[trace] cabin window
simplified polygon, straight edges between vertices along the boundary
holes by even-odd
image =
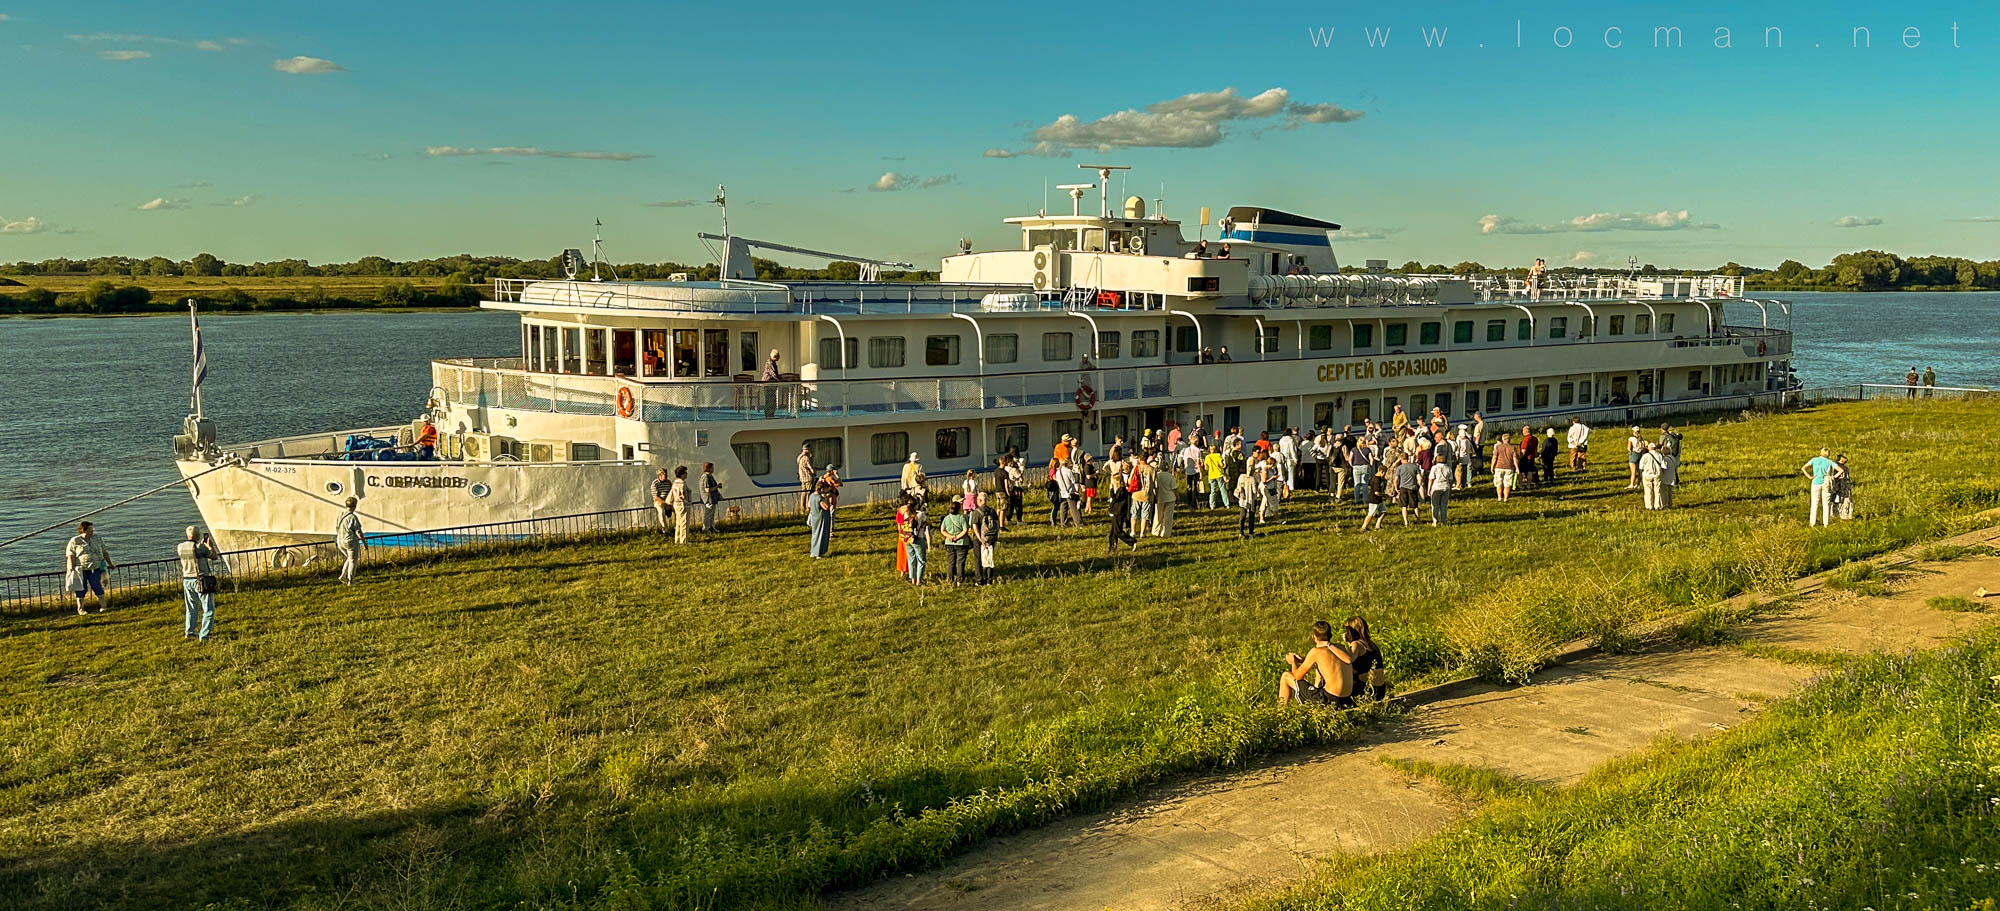
[[[1528,318],[1523,318],[1517,321],[1517,330],[1516,339],[1522,341],[1528,341],[1532,340],[1533,334],[1533,321]]]
[[[1131,356],[1135,358],[1157,358],[1160,353],[1160,330],[1136,330],[1132,334]]]
[[[1524,410],[1528,407],[1529,395],[1529,388],[1526,386],[1517,386],[1512,389],[1513,410]]]
[[[1451,393],[1448,391],[1441,391],[1435,397],[1434,403],[1441,416],[1448,418],[1451,416]]]
[[[1331,350],[1333,346],[1333,333],[1331,325],[1314,325],[1307,328],[1308,337],[1307,342],[1308,350],[1321,351]]]
[[[1333,402],[1316,402],[1313,407],[1313,423],[1315,428],[1330,427],[1336,413]]]
[[[771,458],[771,447],[769,443],[760,442],[756,443],[733,443],[731,448],[748,476],[759,477],[770,474],[772,469]]]
[[[1281,330],[1279,326],[1265,326],[1260,337],[1260,353],[1276,353],[1280,350]]]
[[[752,331],[742,331],[738,333],[739,372],[750,374],[754,377],[761,377],[763,353],[759,345],[759,333]]]
[[[1288,426],[1288,406],[1282,405],[1275,405],[1267,407],[1267,430],[1275,436],[1285,430]]]
[[[1383,399],[1385,414],[1389,415],[1392,417],[1397,409],[1399,400],[1396,396],[1387,396]]]
[[[1627,376],[1620,375],[1612,378],[1611,383],[1611,393],[1614,398],[1625,398],[1629,397],[1629,385]]]
[[[1422,322],[1420,326],[1420,332],[1419,345],[1436,345],[1441,342],[1442,322]]]
[[[1042,334],[1042,361],[1047,362],[1069,361],[1073,356],[1072,350],[1073,338],[1072,333],[1066,332],[1051,332]]]
[[[523,356],[526,369],[531,370],[542,370],[541,353],[541,333],[537,327],[523,325]]]
[[[1098,351],[1097,356],[1099,360],[1113,360],[1121,357],[1121,350],[1122,334],[1117,331],[1103,331],[1098,334]]]
[[[941,460],[965,458],[971,456],[970,445],[970,428],[966,426],[942,428],[936,432],[935,445],[936,457]]]
[[[521,326],[521,357],[524,364],[528,365],[528,369],[532,369],[533,360],[530,353],[533,346],[531,341],[532,329],[524,322]]]
[[[1654,374],[1650,371],[1639,375],[1638,391],[1641,396],[1651,396],[1654,392]],[[1756,372],[1761,372],[1763,365],[1757,365],[1752,369]]]
[[[1082,235],[1082,249],[1087,252],[1104,252],[1105,233],[1102,228],[1084,228]]]
[[[1488,320],[1486,326],[1486,341],[1491,342],[1504,342],[1506,337],[1506,325],[1504,320]]]
[[[1534,407],[1539,408],[1548,408],[1550,401],[1550,393],[1551,389],[1549,384],[1537,384],[1534,388],[1533,395]]]
[[[1219,276],[1189,276],[1186,280],[1188,293],[1219,292]]]
[[[1429,399],[1428,394],[1413,394],[1411,398],[1409,413],[1413,422],[1422,422],[1427,414],[1429,406]]]
[[[925,362],[927,366],[954,366],[960,364],[960,337],[956,335],[936,335],[927,337],[925,347]]]
[[[844,443],[840,436],[807,439],[804,443],[810,461],[819,471],[844,466]]]
[[[1558,385],[1558,404],[1561,406],[1568,406],[1573,404],[1575,400],[1575,388],[1573,383],[1565,382]]]
[[[1703,370],[1691,370],[1688,374],[1688,380],[1687,387],[1688,391],[1699,391],[1701,387],[1702,383]]]
[[[676,377],[690,377],[698,375],[698,331],[690,329],[675,329],[673,333],[673,372]]]
[[[1122,415],[1106,415],[1101,418],[1101,441],[1105,444],[1110,444],[1125,436],[1129,425],[1129,417]]]
[[[1468,344],[1472,342],[1474,337],[1474,322],[1469,320],[1454,322],[1454,344]]]
[[[1499,412],[1502,408],[1502,390],[1498,388],[1490,388],[1485,391],[1485,410],[1491,412]]]
[[[1350,423],[1357,426],[1361,425],[1371,419],[1370,400],[1365,398],[1353,400],[1350,404]]]
[[[1624,334],[1625,324],[1625,317],[1622,315],[1613,315],[1609,317],[1609,334],[1613,336],[1619,336]]]
[[[1643,335],[1651,333],[1651,326],[1652,318],[1650,314],[1634,315],[1634,334],[1639,334]]]
[[[1030,444],[1029,425],[1025,423],[997,425],[994,430],[994,451],[1003,454],[1011,452],[1019,454],[1027,452]]]
[[[1072,439],[1080,441],[1082,437],[1082,420],[1078,418],[1053,420],[1051,431],[1057,441],[1065,435],[1069,435]]]
[[[1590,403],[1592,395],[1592,384],[1587,381],[1579,383],[1579,401],[1583,403]]]
[[[664,330],[644,330],[642,334],[642,364],[645,377],[663,377],[668,375],[668,333]]]
[[[858,365],[859,340],[854,338],[846,338],[846,357],[844,363],[841,357],[841,339],[835,335],[819,339],[819,364],[822,370],[831,368],[844,369]]]
[[[704,376],[726,376],[730,372],[727,365],[728,343],[728,330],[720,328],[703,330],[703,358]]]
[[[590,375],[606,375],[607,369],[606,330],[596,329],[585,329],[583,334],[585,355],[584,372]]]
[[[1480,407],[1480,393],[1475,390],[1470,390],[1465,393],[1465,410],[1467,417],[1479,411]]]
[[[1357,350],[1373,346],[1373,324],[1355,323],[1352,327],[1352,347]]]
[[[1008,333],[987,336],[985,340],[985,361],[991,364],[1010,364],[1018,361],[1019,338],[1017,334]]]
[[[1567,317],[1550,317],[1549,322],[1548,338],[1553,339],[1560,339],[1565,337],[1567,330]]]
[[[903,367],[905,363],[905,348],[906,340],[902,337],[871,337],[869,341],[869,367],[878,369]]]
[[[872,434],[871,439],[871,462],[875,465],[891,465],[905,462],[909,453],[909,440],[907,432],[898,431]]]
[[[581,331],[573,326],[561,329],[562,344],[561,348],[562,358],[562,372],[573,374],[582,373]]]
[[[1389,323],[1385,327],[1384,345],[1391,347],[1406,346],[1408,323]]]
[[[612,335],[612,372],[617,375],[626,376],[633,376],[637,374],[637,330],[615,330]]]
[[[1660,315],[1659,320],[1660,331],[1664,333],[1670,333],[1674,331],[1674,314],[1668,313]]]
[[[1174,346],[1176,351],[1187,353],[1196,353],[1199,347],[1198,340],[1199,332],[1195,326],[1179,326],[1174,328]]]

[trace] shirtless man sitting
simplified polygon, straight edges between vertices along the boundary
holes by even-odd
[[[1318,620],[1312,626],[1313,646],[1305,656],[1294,653],[1285,656],[1291,670],[1281,674],[1278,683],[1278,701],[1281,706],[1295,702],[1313,705],[1330,705],[1345,708],[1354,706],[1355,679],[1351,654],[1332,642],[1333,630],[1328,621]],[[1306,678],[1317,670],[1318,682],[1308,682]]]

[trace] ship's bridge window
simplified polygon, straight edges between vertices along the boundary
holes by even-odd
[[[1029,425],[1025,423],[999,425],[995,427],[994,450],[1000,453],[1027,453],[1030,444]]]
[[[526,369],[537,371],[544,369],[542,359],[542,333],[539,327],[533,326],[524,326],[524,354]]]
[[[1082,242],[1081,249],[1086,252],[1101,252],[1105,250],[1105,231],[1101,228],[1085,228],[1082,232]]]
[[[1008,364],[1018,362],[1019,335],[1012,333],[988,335],[985,340],[985,360],[990,364]]]
[[[969,426],[940,428],[936,433],[935,440],[936,457],[941,460],[959,459],[971,456],[970,445],[971,435]]]
[[[1122,333],[1118,331],[1103,331],[1098,334],[1099,345],[1097,357],[1101,360],[1111,360],[1121,358]]]
[[[644,330],[642,336],[642,355],[643,375],[647,377],[663,377],[668,375],[668,333],[664,330]]]
[[[617,330],[612,333],[612,373],[623,376],[633,376],[637,374],[637,330]]]
[[[1352,326],[1352,346],[1355,350],[1373,347],[1373,324],[1355,323]]]
[[[732,443],[732,449],[747,475],[755,477],[771,474],[771,445],[765,441],[754,443]]]
[[[1320,351],[1332,350],[1333,344],[1333,333],[1331,325],[1313,325],[1308,327],[1308,333],[1307,346],[1309,350]]]
[[[1634,315],[1634,334],[1646,335],[1651,333],[1651,325],[1652,319],[1650,314]]]
[[[875,465],[890,465],[905,462],[909,451],[908,432],[897,432],[874,433],[871,437],[871,462]]]
[[[1473,341],[1474,333],[1474,322],[1469,320],[1463,320],[1454,322],[1454,344],[1468,344]]]
[[[954,366],[960,364],[960,337],[956,335],[935,335],[927,337],[925,348],[925,362],[927,366]]]
[[[1160,336],[1160,330],[1136,330],[1132,334],[1131,356],[1135,358],[1155,358],[1159,356]]]
[[[573,374],[582,373],[582,358],[580,330],[574,327],[562,328],[562,372]]]
[[[1419,345],[1436,345],[1440,343],[1442,322],[1422,322],[1420,326],[1420,332]]]
[[[905,363],[905,346],[906,340],[902,337],[871,337],[869,341],[869,350],[868,359],[870,368],[896,368],[903,367]]]
[[[698,376],[698,356],[699,334],[697,330],[689,329],[675,329],[673,333],[673,372],[676,377],[691,377]]]
[[[584,329],[584,347],[585,357],[584,372],[590,375],[603,375],[607,373],[606,329]]]
[[[1391,323],[1386,325],[1384,341],[1385,345],[1392,347],[1407,345],[1407,337],[1408,323]]]
[[[1069,361],[1072,357],[1072,346],[1073,342],[1072,333],[1066,332],[1049,332],[1042,335],[1042,361],[1047,362]]]

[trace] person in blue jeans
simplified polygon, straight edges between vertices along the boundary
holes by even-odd
[[[1368,491],[1374,471],[1375,459],[1374,446],[1368,442],[1356,447],[1351,463],[1354,487],[1354,501],[1356,505],[1365,505],[1368,501]]]
[[[199,532],[197,526],[188,526],[185,531],[185,540],[176,547],[180,565],[185,607],[184,638],[197,638],[204,643],[210,636],[214,622],[214,594],[202,591],[201,581],[214,575],[212,561],[219,558],[216,547],[211,538]]]

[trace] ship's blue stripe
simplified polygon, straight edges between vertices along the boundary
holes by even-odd
[[[1330,247],[1330,238],[1323,233],[1317,234],[1295,234],[1266,230],[1255,230],[1236,228],[1227,233],[1224,239],[1299,246],[1317,246]]]

